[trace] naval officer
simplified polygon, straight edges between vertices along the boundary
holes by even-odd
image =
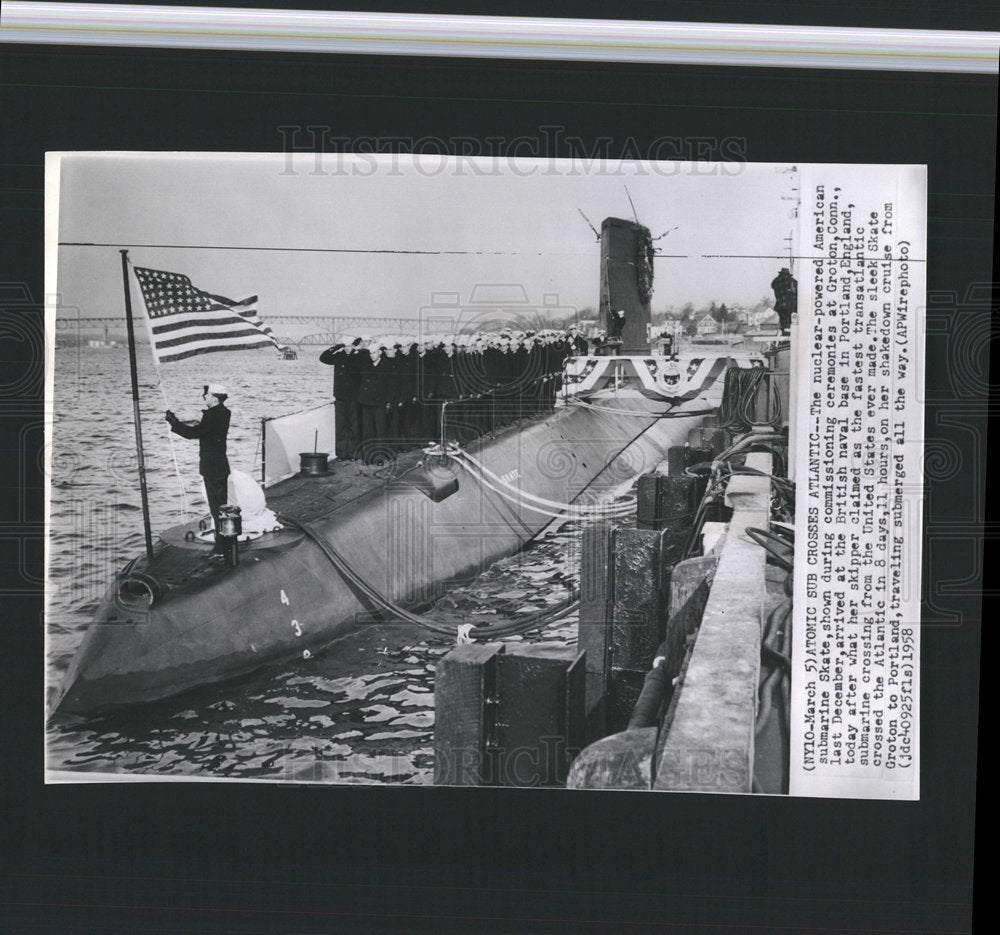
[[[230,471],[227,455],[227,436],[231,417],[231,413],[224,404],[228,396],[226,388],[218,383],[203,386],[203,398],[206,408],[199,423],[191,425],[180,421],[172,411],[166,410],[166,419],[170,425],[171,431],[185,438],[199,440],[199,471],[203,478],[209,507],[215,527],[215,544],[212,555],[222,557],[224,552],[219,539],[219,509],[227,501],[227,483]]]

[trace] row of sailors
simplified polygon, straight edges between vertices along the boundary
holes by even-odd
[[[438,336],[420,341],[404,337],[366,341],[361,338],[333,345],[319,356],[322,362],[333,365],[338,459],[378,460],[399,451],[446,437],[464,442],[536,413],[551,409],[561,386],[564,364],[570,356],[587,352],[587,341],[573,329],[567,332],[504,332],[496,334]]]

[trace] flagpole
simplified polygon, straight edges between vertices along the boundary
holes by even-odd
[[[164,409],[168,410],[172,408],[166,396],[159,359],[157,355],[155,337],[153,333],[148,311],[143,302],[144,312],[143,317],[146,327],[146,334],[150,344],[151,353],[157,380],[157,385],[160,391]],[[182,499],[182,514],[184,523],[188,523],[188,501],[183,478],[179,468],[173,434],[168,431],[167,436],[170,446],[173,466],[178,482]],[[129,277],[129,288],[131,283],[131,277]],[[142,298],[142,292],[140,287],[140,298]],[[127,260],[129,267],[131,262]]]
[[[130,290],[128,275],[128,251],[122,248],[121,255],[130,366],[134,423],[136,439],[138,468],[139,474],[147,559],[151,565],[153,559],[152,538],[145,470],[141,427],[135,343]]]

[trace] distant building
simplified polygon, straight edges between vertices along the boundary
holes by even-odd
[[[695,319],[698,335],[706,335],[719,333],[719,324],[711,315],[708,310],[700,313],[696,314]]]
[[[772,320],[777,321],[777,316],[773,309],[768,306],[758,306],[753,308],[742,310],[741,319],[750,330],[756,330],[762,327],[766,327],[763,323]]]

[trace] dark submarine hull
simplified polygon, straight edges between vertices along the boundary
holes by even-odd
[[[267,489],[268,507],[308,529],[291,524],[242,548],[236,568],[209,562],[204,545],[194,547],[184,539],[185,526],[164,532],[149,564],[144,556],[134,560],[108,589],[71,664],[52,709],[61,713],[80,714],[162,699],[196,687],[247,674],[267,664],[308,658],[363,623],[374,621],[372,601],[337,570],[317,539],[326,540],[369,587],[404,608],[419,607],[434,599],[449,582],[474,576],[498,559],[517,551],[554,520],[552,508],[517,494],[518,489],[551,502],[568,503],[606,492],[659,463],[670,446],[685,443],[688,434],[717,403],[722,381],[718,379],[700,395],[676,407],[636,394],[605,396],[597,408],[569,405],[537,420],[467,445],[468,452],[504,482],[488,479],[466,463],[450,459],[445,464],[458,481],[458,489],[437,503],[428,493],[428,476],[419,452],[399,460],[396,480],[365,477],[352,465],[334,464],[333,474],[287,479]]]

